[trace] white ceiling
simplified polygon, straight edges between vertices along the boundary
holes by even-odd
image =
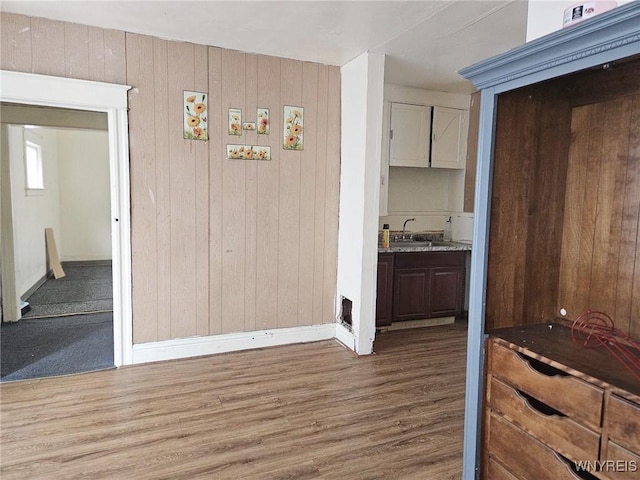
[[[448,1],[440,0],[388,1],[211,1],[150,1],[18,1],[2,0],[0,10],[4,11],[77,23],[238,50],[341,66],[367,50],[387,54],[385,74],[385,82],[449,92],[471,92],[474,88],[456,73],[459,69],[524,43],[526,35],[527,2],[523,0],[487,1],[483,0]]]

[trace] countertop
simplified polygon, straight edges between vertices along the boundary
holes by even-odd
[[[391,242],[390,248],[383,248],[379,242],[378,253],[389,253],[412,252],[424,252],[447,251],[471,251],[473,246],[469,243],[451,241],[451,242],[438,241],[432,242],[418,242],[407,241],[403,242]],[[431,243],[428,246],[427,243]]]

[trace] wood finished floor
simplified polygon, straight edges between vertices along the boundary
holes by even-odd
[[[3,480],[18,479],[344,479],[461,479],[466,340],[466,325],[455,325],[389,332],[377,336],[374,355],[359,358],[334,341],[281,347],[143,365],[58,378],[0,384],[0,476]]]

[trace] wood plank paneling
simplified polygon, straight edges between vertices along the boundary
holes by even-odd
[[[90,79],[89,69],[90,67],[89,30],[87,26],[73,23],[64,23],[64,46],[65,68],[65,77],[84,79]]]
[[[246,236],[245,232],[246,202],[245,175],[246,162],[242,160],[224,160],[222,173],[223,177],[223,198],[224,206],[222,214],[222,272],[223,276],[222,295],[222,333],[243,331],[245,318],[245,270]],[[222,50],[222,78],[223,118],[227,119],[228,108],[241,108],[244,122],[247,112],[244,106],[245,94],[245,54],[236,51]],[[228,124],[225,119],[223,137],[226,143],[242,143],[244,137],[228,135]]]
[[[214,335],[222,332],[222,289],[223,281],[222,274],[223,190],[222,167],[223,167],[225,146],[227,118],[225,114],[227,108],[222,105],[222,49],[210,47],[208,51],[209,55],[209,107],[210,113],[208,117],[209,139],[209,223],[210,227],[209,246],[209,334]]]
[[[569,173],[566,196],[567,212],[562,249],[559,305],[568,309],[568,318],[575,318],[588,309],[602,311],[612,316],[617,326],[627,333],[634,329],[633,303],[636,271],[640,266],[636,261],[638,254],[638,223],[640,216],[640,164],[638,152],[637,126],[639,95],[573,108],[572,137],[573,141],[569,156]]]
[[[278,294],[278,316],[277,323],[278,327],[289,327],[298,325],[298,295],[299,273],[300,239],[300,194],[301,190],[300,179],[302,153],[298,151],[286,150],[281,148],[279,152],[279,186],[280,190],[279,203],[279,223]],[[281,75],[280,98],[282,105],[297,106],[302,106],[302,62],[291,60],[281,59]],[[281,122],[277,131],[282,142],[283,128]]]
[[[171,253],[171,338],[181,338],[193,336],[197,333],[196,282],[196,265],[201,256],[196,254],[196,158],[194,141],[182,139],[184,107],[183,90],[193,90],[195,65],[194,45],[180,42],[169,42],[167,53],[168,62],[169,126],[170,177]],[[201,252],[205,255],[202,261],[206,261],[206,252]]]
[[[134,344],[182,337],[334,322],[335,309],[340,146],[340,68],[166,40],[118,31],[3,13],[1,20],[2,69],[130,84],[129,136],[131,172]],[[209,92],[209,142],[182,140],[182,90]],[[285,104],[305,108],[305,151],[298,152],[282,150],[282,111]],[[256,121],[256,107],[270,108],[271,134],[265,135],[245,131],[241,137],[227,135],[227,112],[230,107],[243,109],[243,121]],[[269,145],[272,150],[272,162],[225,160],[227,143]]]
[[[318,65],[304,61],[302,65],[302,98],[301,105],[304,105],[304,129],[305,149],[300,156],[300,184],[299,247],[297,316],[299,325],[313,324],[314,268],[316,234],[315,227],[315,188],[318,136],[318,105],[319,101],[318,92]]]
[[[153,76],[154,112],[153,110],[155,140],[154,145],[156,184],[154,195],[155,201],[157,264],[157,311],[156,315],[157,329],[157,340],[166,340],[171,338],[171,287],[172,283],[171,266],[171,217],[169,213],[171,209],[171,194],[169,140],[170,136],[169,117],[168,41],[164,40],[153,38]],[[149,323],[153,323],[153,319],[149,319]]]
[[[5,70],[25,72],[32,73],[32,39],[31,18],[21,15],[10,14],[3,11],[1,18],[0,39],[1,52],[0,59],[0,67]]]
[[[246,332],[256,330],[256,301],[257,279],[257,205],[258,201],[257,182],[257,161],[247,161],[245,167],[246,207],[245,227],[246,231],[245,278],[245,320],[243,328]],[[245,87],[245,115],[244,122],[257,122],[257,100],[259,84],[257,55],[245,54],[245,63],[246,82]],[[244,142],[248,145],[258,145],[257,131],[253,131],[243,131]]]
[[[209,335],[209,250],[208,246],[209,238],[209,148],[205,141],[186,141],[191,148],[195,149],[195,183],[194,187],[195,201],[195,295],[196,319],[196,335]],[[209,77],[208,68],[208,47],[200,45],[194,45],[194,55],[193,90],[207,94]],[[211,115],[207,111],[206,119]]]
[[[323,314],[323,323],[329,323],[336,320],[336,290],[338,243],[339,184],[340,180],[340,147],[341,99],[340,95],[341,85],[340,69],[336,67],[329,67],[329,85],[327,101],[327,124],[329,128],[327,139],[327,152],[325,194],[325,227],[324,263]]]
[[[626,201],[625,206],[630,205],[625,210],[623,221],[624,239],[629,238],[629,246],[621,256],[621,262],[634,263],[634,273],[630,283],[631,303],[628,331],[633,338],[640,338],[640,198],[637,197],[640,193],[640,96],[636,95],[634,99],[633,110],[629,138],[629,162],[625,195]],[[632,232],[635,224],[636,231],[635,252],[631,247]],[[636,209],[637,221],[634,217],[633,211],[634,207]]]
[[[270,135],[261,135],[260,143],[271,147],[272,160],[268,162],[259,162],[257,166],[257,236],[259,240],[257,246],[257,257],[256,328],[260,330],[277,327],[278,304],[277,283],[279,266],[278,259],[280,247],[279,226],[278,222],[280,205],[279,200],[280,183],[279,170],[281,155],[281,138],[282,112],[280,94],[281,62],[278,58],[266,56],[258,56],[258,67],[259,86],[257,100],[259,107],[270,109]]]
[[[32,18],[31,24],[32,40],[32,72],[39,74],[50,75],[64,77],[66,72],[65,69],[65,24],[62,22],[40,18]]]
[[[514,317],[520,319],[524,306],[524,291],[527,236],[528,211],[534,155],[533,145],[535,145],[537,104],[527,92],[515,91],[500,96],[498,107],[498,126],[496,130],[496,152],[494,164],[491,222],[490,231],[486,324],[488,329],[509,325]],[[515,131],[511,126],[516,124],[520,127]]]
[[[132,292],[133,314],[133,343],[142,343],[158,340],[158,315],[159,311],[157,245],[155,195],[156,189],[156,121],[162,122],[163,118],[157,118],[154,111],[155,99],[154,89],[144,87],[149,81],[153,86],[154,72],[154,42],[151,37],[133,34],[127,34],[128,53],[127,58],[127,81],[134,86],[129,92],[129,128],[136,135],[130,135],[131,220],[132,278],[134,287]]]
[[[321,65],[318,72],[317,109],[317,122],[316,131],[317,139],[315,165],[315,197],[314,226],[315,232],[314,236],[313,297],[313,324],[320,324],[333,321],[331,317],[325,319],[323,312],[324,304],[324,293],[325,283],[324,278],[325,246],[327,232],[325,226],[326,194],[327,164],[328,105],[329,91],[329,66]]]

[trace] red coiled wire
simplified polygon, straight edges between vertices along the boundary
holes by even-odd
[[[571,333],[573,341],[582,343],[585,348],[603,347],[607,349],[636,379],[640,381],[640,344],[627,335],[623,332],[615,328],[613,319],[606,313],[588,310],[576,318],[571,327]]]

